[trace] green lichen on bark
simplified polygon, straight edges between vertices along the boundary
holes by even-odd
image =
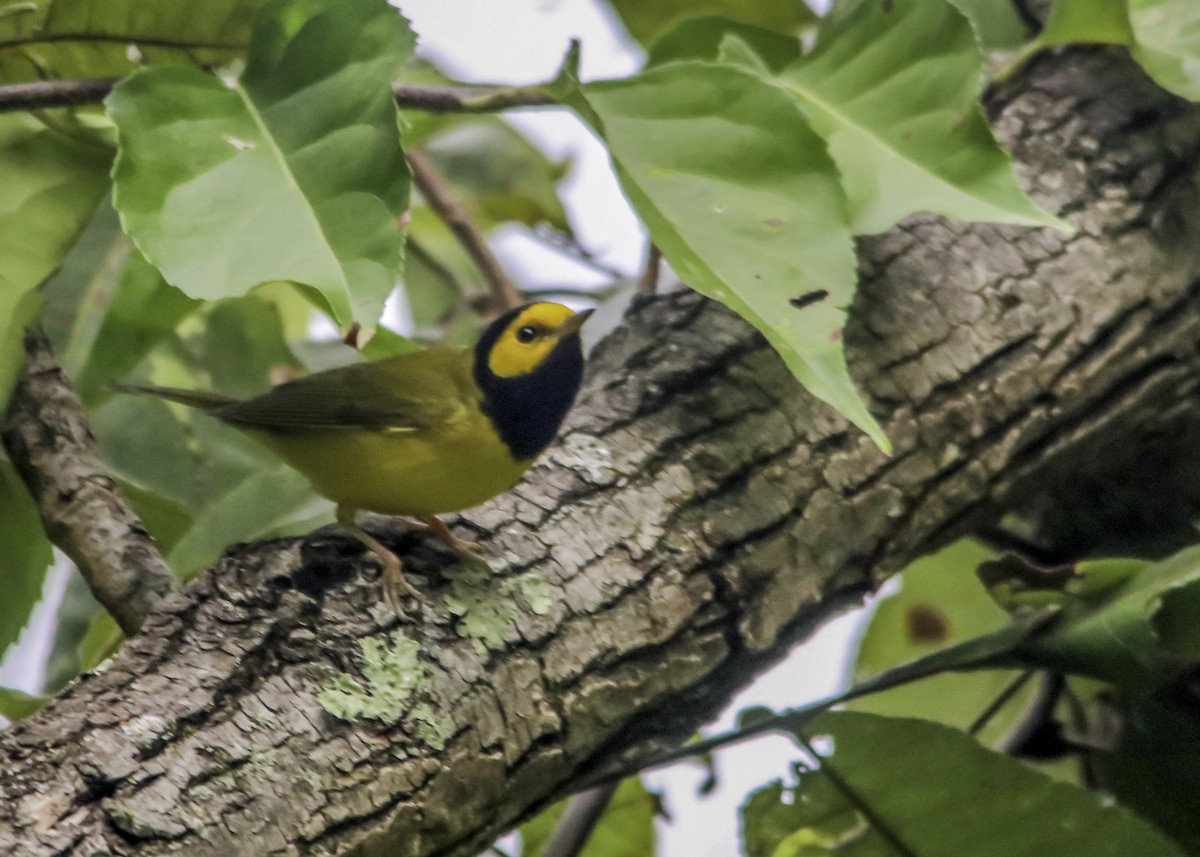
[[[551,604],[549,583],[535,574],[526,574],[518,578],[505,580],[493,591],[488,584],[492,574],[501,571],[512,562],[506,557],[488,565],[463,563],[444,572],[451,585],[451,590],[446,599],[447,610],[456,617],[455,630],[462,637],[471,640],[480,654],[503,648],[518,614],[518,594],[528,605],[530,610],[537,615],[547,615]]]
[[[409,706],[416,691],[426,683],[431,673],[430,668],[419,658],[419,643],[396,631],[391,637],[391,647],[376,639],[365,639],[360,642],[363,676],[367,684],[365,688],[355,677],[347,673],[341,673],[335,676],[331,684],[318,694],[318,701],[328,713],[343,720],[376,719],[387,722],[397,721],[405,708]]]

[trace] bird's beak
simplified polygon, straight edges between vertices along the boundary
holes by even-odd
[[[567,318],[557,329],[557,334],[559,338],[565,338],[578,332],[582,326],[593,313],[594,309],[588,309],[576,313]]]

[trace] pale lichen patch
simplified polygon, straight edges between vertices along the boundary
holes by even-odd
[[[491,574],[510,565],[509,560],[497,560],[489,567],[476,564],[464,563],[443,572],[451,584],[451,590],[446,599],[447,610],[458,619],[454,628],[461,637],[471,640],[479,654],[502,649],[513,630],[518,613],[517,595],[521,597],[535,615],[546,615],[551,609],[551,589],[549,583],[536,574],[527,573],[516,579],[502,581],[494,590],[488,585]]]
[[[341,719],[348,720],[363,718],[393,721],[397,719],[417,688],[428,678],[429,668],[419,660],[419,644],[396,631],[390,648],[378,639],[363,639],[360,644],[363,661],[363,673],[368,685],[365,689],[357,679],[346,673],[337,674],[330,685],[317,696],[325,711]]]

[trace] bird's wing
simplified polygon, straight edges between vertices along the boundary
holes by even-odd
[[[430,349],[374,362],[354,365],[312,374],[278,386],[258,397],[213,408],[211,414],[241,427],[267,429],[364,428],[374,430],[402,430],[426,428],[453,421],[470,401],[470,359],[465,349]]]

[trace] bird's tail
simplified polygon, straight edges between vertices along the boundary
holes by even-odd
[[[211,411],[238,402],[236,398],[221,394],[203,391],[150,385],[126,384],[117,384],[112,388],[119,392],[149,395],[175,402],[204,411]]]

